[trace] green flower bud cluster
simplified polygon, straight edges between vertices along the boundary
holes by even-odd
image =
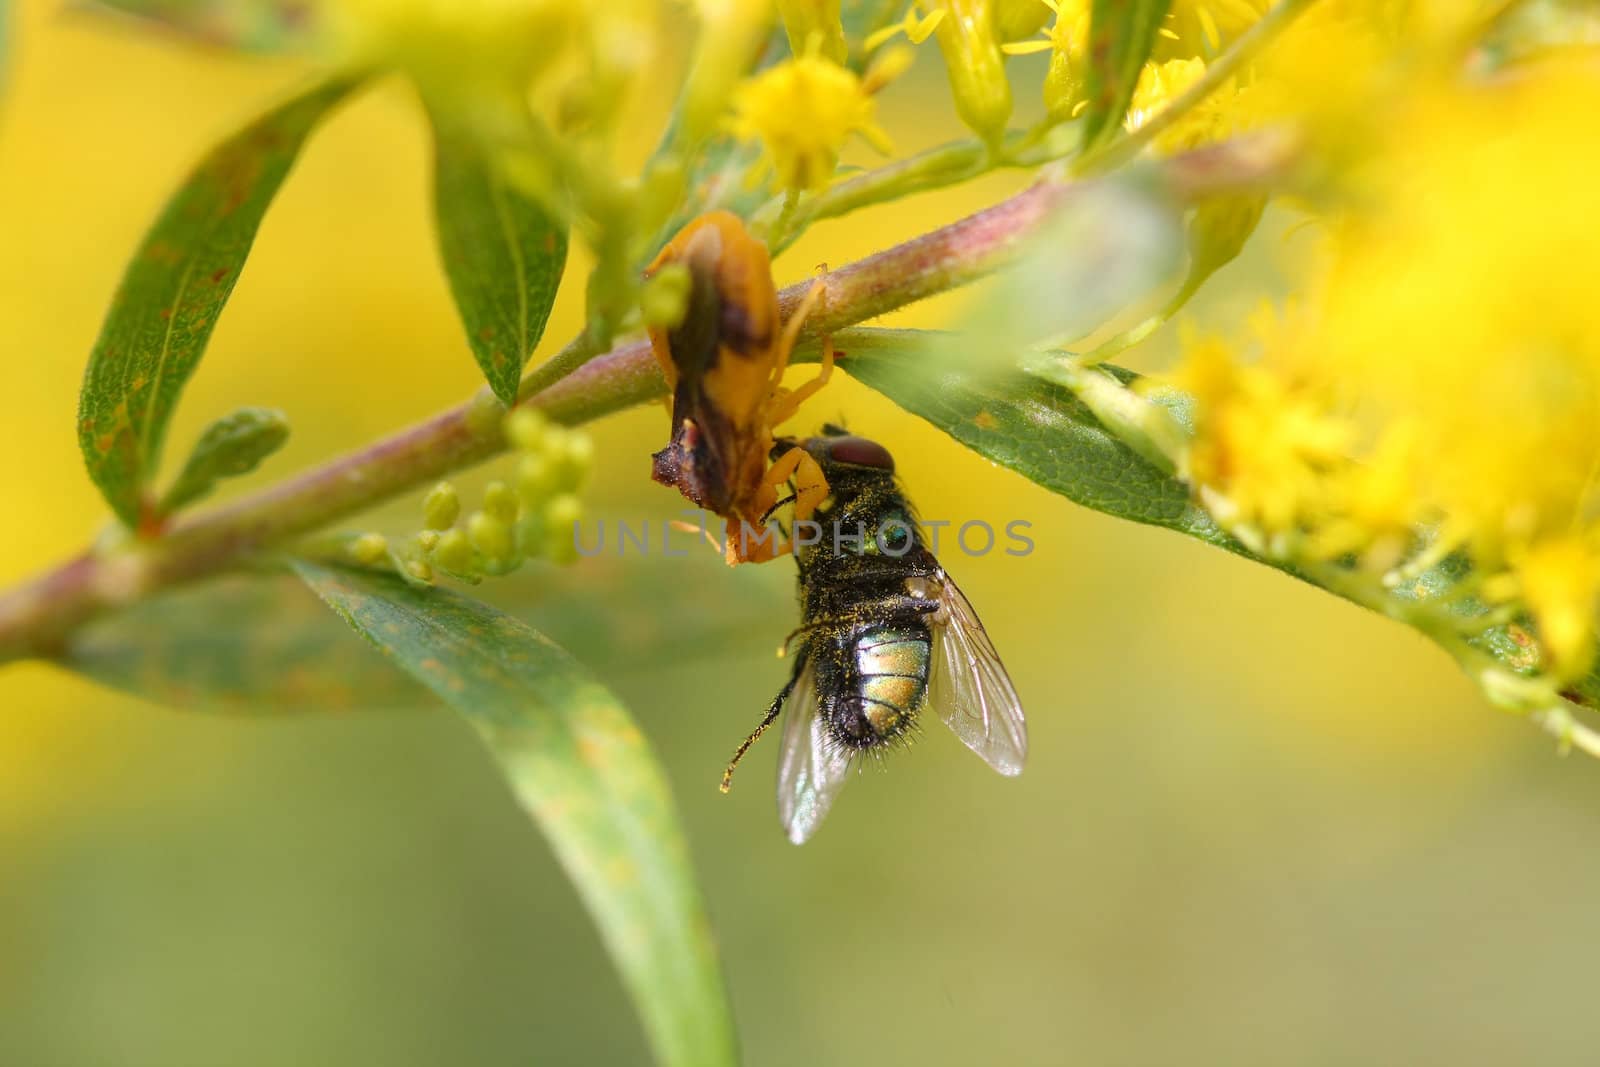
[[[460,493],[451,482],[440,482],[427,493],[422,502],[423,528],[400,546],[391,546],[381,534],[367,533],[348,543],[350,558],[365,565],[375,565],[387,558],[406,580],[429,584],[441,573],[473,584],[485,577],[508,574],[533,557],[563,564],[576,558],[573,529],[584,513],[577,493],[593,465],[593,444],[586,434],[553,424],[536,411],[519,407],[506,417],[503,431],[517,454],[512,478],[487,484],[479,507],[464,514]]]

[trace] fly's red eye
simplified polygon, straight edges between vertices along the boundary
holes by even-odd
[[[828,455],[835,462],[890,471],[894,471],[894,461],[888,451],[881,445],[875,442],[861,437],[848,436],[833,440],[828,443]]]

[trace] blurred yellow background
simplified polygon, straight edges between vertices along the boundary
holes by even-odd
[[[1021,780],[999,780],[935,725],[913,752],[852,784],[813,843],[796,850],[779,834],[770,791],[775,744],[756,749],[729,798],[714,789],[724,761],[786,677],[772,650],[793,624],[790,570],[695,564],[681,577],[610,559],[582,564],[563,589],[595,577],[608,626],[564,629],[556,594],[522,605],[615,686],[659,749],[683,810],[724,956],[750,1064],[1589,1062],[1600,1027],[1589,1008],[1600,857],[1592,848],[1600,765],[1558,758],[1546,736],[1493,710],[1421,638],[1278,575],[1177,537],[1083,511],[980,459],[853,383],[841,382],[808,406],[801,419],[842,419],[895,451],[910,494],[927,516],[1032,521],[1033,555],[948,560],[1005,655],[1030,714],[1033,758]],[[572,892],[464,728],[443,713],[245,721],[176,713],[33,664],[0,674],[0,1065],[640,1063],[641,1031]],[[0,418],[5,582],[49,564],[92,537],[105,512],[82,472],[72,427],[81,368],[126,257],[176,181],[208,145],[301,82],[305,70],[285,61],[231,59],[40,1],[21,4],[0,123]],[[425,127],[408,92],[390,83],[363,95],[316,135],[276,204],[169,437],[178,457],[209,418],[244,403],[282,407],[295,427],[289,447],[243,484],[256,485],[457,401],[477,383],[432,246]],[[1013,177],[823,225],[777,263],[780,281],[845,261],[1004,195]],[[681,502],[646,478],[666,421],[653,407],[593,427],[600,457],[590,516],[666,519]],[[1235,315],[1284,253],[1286,221],[1271,221],[1245,261],[1219,275],[1199,314]],[[955,135],[916,107],[940,82],[914,76],[886,99],[885,125],[907,149]],[[686,654],[658,640],[697,610],[750,619]],[[568,285],[548,335],[562,340],[579,325],[580,288]],[[893,320],[937,326],[960,296]]]

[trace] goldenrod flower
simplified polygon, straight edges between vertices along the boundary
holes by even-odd
[[[1179,374],[1197,399],[1196,435],[1185,468],[1214,513],[1293,557],[1326,559],[1383,545],[1396,552],[1427,523],[1432,542],[1409,572],[1454,550],[1470,561],[1472,586],[1484,597],[1532,620],[1543,654],[1538,668],[1557,683],[1582,673],[1594,657],[1596,600],[1600,592],[1600,305],[1583,265],[1600,256],[1600,218],[1593,210],[1594,175],[1600,168],[1600,148],[1583,136],[1600,101],[1600,74],[1585,67],[1546,66],[1489,84],[1459,85],[1424,67],[1390,103],[1389,126],[1345,172],[1346,206],[1339,221],[1326,228],[1324,265],[1309,277],[1311,310],[1288,319],[1263,339],[1261,361],[1247,364],[1219,341],[1192,347]]]
[[[765,151],[764,162],[775,172],[778,185],[789,190],[814,190],[826,187],[833,175],[841,148],[852,135],[859,135],[883,153],[891,150],[890,141],[875,121],[875,104],[869,89],[875,86],[851,71],[811,51],[774,66],[742,84],[735,94],[730,130],[740,139],[760,141]]]
[[[1600,555],[1589,539],[1574,534],[1537,541],[1517,553],[1511,561],[1511,572],[1520,601],[1537,623],[1540,641],[1550,661],[1545,667],[1558,677],[1569,678],[1582,673],[1588,667],[1594,645],[1596,609],[1600,604]]]
[[[1211,492],[1213,511],[1238,534],[1262,547],[1275,537],[1297,534],[1305,522],[1322,512],[1329,487],[1324,476],[1347,459],[1352,441],[1351,425],[1331,412],[1325,393],[1264,368],[1241,362],[1226,343],[1217,338],[1187,339],[1183,364],[1174,382],[1196,399],[1196,438],[1184,461],[1184,477]]]

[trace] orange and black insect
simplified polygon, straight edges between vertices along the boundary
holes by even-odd
[[[820,283],[813,286],[787,323],[781,322],[768,250],[733,213],[715,210],[692,221],[669,242],[647,270],[647,276],[674,262],[687,268],[691,282],[685,315],[675,328],[649,330],[652,348],[672,393],[672,436],[668,445],[653,455],[652,478],[727,521],[726,556],[729,564],[770,560],[789,551],[789,542],[764,533],[767,517],[779,502],[779,487],[794,481],[794,518],[807,520],[829,491],[821,468],[803,448],[792,448],[768,465],[774,429],[827,382],[833,367],[832,346],[825,343],[819,375],[793,391],[780,385],[802,322],[824,291]]]

